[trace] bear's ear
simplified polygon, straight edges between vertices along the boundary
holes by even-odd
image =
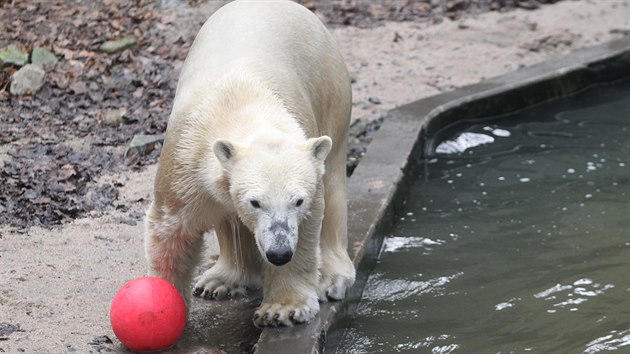
[[[234,145],[230,142],[226,140],[219,139],[214,142],[213,147],[213,151],[216,157],[225,168],[229,163],[233,161],[236,154],[236,149]]]
[[[332,145],[332,141],[330,137],[326,136],[321,136],[321,137],[309,139],[306,144],[308,150],[316,160],[323,162],[326,158],[331,149]]]

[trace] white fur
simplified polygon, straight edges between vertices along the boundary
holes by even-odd
[[[247,287],[263,287],[263,303],[254,316],[256,325],[290,325],[310,320],[319,310],[318,300],[341,299],[354,280],[355,272],[347,253],[345,167],[351,95],[348,73],[333,40],[319,20],[302,6],[286,1],[235,1],[218,10],[202,27],[191,49],[181,74],[155,183],[155,198],[147,214],[145,246],[151,273],[172,281],[188,301],[192,270],[197,263],[204,231],[214,227],[219,241],[220,255],[216,264],[196,281],[194,294],[209,298],[222,299],[243,294]]]

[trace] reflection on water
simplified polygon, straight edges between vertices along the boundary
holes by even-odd
[[[410,192],[406,206],[389,237],[385,239],[380,258],[368,281],[355,317],[337,352],[490,353],[592,353],[619,349],[630,350],[630,87],[627,83],[593,88],[575,97],[534,107],[510,116],[459,125],[428,161],[428,172]]]

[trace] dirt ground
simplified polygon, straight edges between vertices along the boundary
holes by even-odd
[[[13,42],[26,51],[35,44],[50,48],[61,61],[47,76],[45,86],[33,97],[13,97],[7,93],[7,78],[16,68],[3,67],[0,72],[0,291],[0,352],[56,353],[110,351],[120,347],[109,325],[108,307],[115,292],[125,281],[146,274],[142,242],[142,217],[150,199],[158,152],[128,162],[123,157],[126,145],[136,133],[156,134],[164,131],[179,69],[194,35],[206,17],[222,5],[223,1],[160,1],[173,7],[157,9],[154,1],[121,2],[116,0],[95,2],[84,20],[63,1],[25,2],[0,0],[0,49]],[[489,12],[494,1],[450,1],[384,2],[382,7],[329,5],[321,1],[302,1],[328,23],[345,57],[353,80],[353,122],[349,165],[354,164],[369,147],[369,140],[389,109],[419,99],[473,83],[629,34],[630,28],[630,0],[566,0],[529,9],[534,1],[509,2],[520,5]],[[103,41],[125,35],[136,35],[141,39],[136,47],[109,56],[95,50]],[[208,259],[199,269],[206,269],[217,249],[209,236]],[[63,19],[56,25],[43,26],[51,19]],[[75,39],[77,28],[87,34]],[[200,300],[195,300],[193,310],[201,308]],[[119,116],[113,123],[105,117]],[[49,32],[57,36],[46,39]]]

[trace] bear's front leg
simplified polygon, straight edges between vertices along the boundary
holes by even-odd
[[[265,265],[263,296],[263,302],[254,315],[254,322],[256,326],[289,326],[310,321],[319,311],[319,305],[317,293],[318,275],[316,264],[303,264],[295,257],[290,263],[279,267],[268,264]]]
[[[193,295],[207,299],[220,300],[244,296],[247,288],[260,288],[262,281],[260,267],[260,258],[254,242],[253,236],[245,226],[237,219],[225,219],[215,225],[215,232],[218,239],[220,251],[219,258],[215,264],[196,280],[193,290]]]
[[[319,282],[319,238],[321,226],[323,203],[315,202],[311,210],[311,214],[300,227],[298,240],[295,252],[290,262],[281,266],[276,266],[268,262],[264,262],[263,293],[263,302],[254,315],[254,324],[259,327],[266,326],[289,326],[310,321],[319,311],[319,306],[317,290]]]

